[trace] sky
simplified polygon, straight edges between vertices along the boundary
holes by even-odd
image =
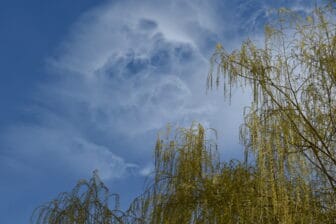
[[[70,191],[79,179],[91,177],[93,170],[97,169],[101,178],[111,191],[121,194],[121,204],[125,209],[133,198],[141,193],[145,186],[144,182],[152,171],[153,151],[158,132],[163,130],[169,122],[172,126],[189,127],[193,121],[199,122],[207,128],[215,128],[218,132],[218,142],[222,160],[242,159],[243,147],[239,142],[239,127],[243,120],[243,110],[250,102],[249,90],[234,89],[231,103],[224,99],[221,89],[206,92],[206,78],[210,68],[210,58],[218,42],[229,51],[236,49],[247,37],[262,44],[263,27],[274,15],[274,9],[283,6],[305,13],[312,6],[305,1],[282,0],[276,1],[258,0],[210,0],[206,1],[196,0],[119,0],[71,0],[48,1],[42,0],[2,0],[0,11],[0,61],[1,65],[0,82],[0,223],[8,224],[27,223],[34,208],[55,198],[60,192]]]

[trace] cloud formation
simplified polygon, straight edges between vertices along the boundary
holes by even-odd
[[[217,41],[226,42],[232,49],[244,38],[243,31],[255,27],[260,27],[269,17],[268,10],[271,6],[268,1],[240,1],[238,5],[228,1],[149,1],[130,1],[109,2],[86,13],[74,24],[70,32],[53,56],[48,59],[49,81],[40,86],[33,99],[35,105],[30,108],[35,121],[30,124],[14,125],[6,130],[1,139],[7,151],[6,158],[16,158],[32,167],[65,170],[80,175],[84,175],[98,168],[103,179],[113,179],[131,175],[144,175],[149,173],[152,148],[154,144],[156,132],[169,123],[188,126],[194,120],[202,123],[206,126],[218,129],[224,146],[231,156],[237,156],[238,144],[238,127],[242,120],[242,110],[249,100],[248,93],[235,92],[231,107],[224,102],[221,91],[205,94],[205,82],[209,67],[209,58]]]

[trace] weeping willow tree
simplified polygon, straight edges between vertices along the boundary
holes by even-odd
[[[226,96],[230,97],[231,87],[238,86],[250,88],[253,94],[253,101],[245,113],[245,122],[241,129],[241,138],[248,151],[253,153],[256,160],[256,168],[259,173],[260,184],[257,189],[273,201],[273,209],[276,214],[282,214],[281,223],[293,223],[291,218],[292,208],[284,205],[292,200],[286,192],[287,188],[298,187],[297,181],[302,182],[303,186],[312,186],[314,194],[320,202],[320,208],[314,208],[312,212],[319,210],[328,214],[329,220],[321,223],[336,223],[336,217],[336,73],[336,48],[335,1],[329,1],[326,6],[315,8],[310,15],[304,18],[298,14],[285,9],[280,9],[278,20],[265,28],[264,43],[261,47],[249,40],[243,43],[240,49],[229,53],[219,43],[211,60],[213,69],[217,67],[217,72],[211,71],[208,77],[208,87],[223,85]],[[294,189],[293,195],[306,189]],[[289,181],[291,186],[286,187]]]
[[[213,140],[206,140],[204,127],[194,125],[190,128],[176,130],[177,135],[158,139],[155,150],[155,168],[153,182],[141,196],[134,200],[127,213],[131,216],[136,218],[131,219],[130,223],[168,223],[172,224],[183,223],[252,223],[332,223],[327,213],[321,209],[321,204],[314,194],[312,186],[299,176],[291,179],[279,177],[275,178],[265,177],[265,171],[235,160],[224,164],[220,163],[216,145]]]
[[[127,211],[123,212],[118,209],[118,197],[115,197],[115,208],[110,210],[108,200],[111,195],[106,187],[100,180],[96,172],[89,181],[82,180],[78,183],[71,193],[63,193],[56,199],[36,209],[31,223],[42,224],[156,224],[168,224],[192,223],[207,224],[268,223],[333,223],[330,214],[323,209],[323,205],[315,194],[313,186],[303,178],[299,176],[289,178],[265,176],[265,170],[256,166],[237,161],[231,161],[226,163],[220,162],[216,143],[214,138],[206,138],[211,134],[200,125],[193,124],[190,128],[179,128],[172,132],[168,130],[166,134],[158,138],[155,149],[154,168],[152,182],[141,195],[134,200]],[[266,175],[274,174],[277,172],[271,172]]]
[[[119,208],[119,196],[116,194],[110,194],[108,189],[100,179],[96,171],[94,171],[93,176],[89,181],[85,180],[80,180],[70,194],[66,192],[60,194],[56,199],[44,205],[39,207],[34,211],[31,219],[31,223],[40,224],[113,224],[118,224],[123,223],[122,220],[124,214]],[[114,209],[109,208],[109,204],[112,197],[114,204]]]

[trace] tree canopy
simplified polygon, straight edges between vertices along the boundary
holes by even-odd
[[[100,179],[98,175],[97,171],[93,171],[93,176],[89,181],[81,179],[70,193],[65,192],[60,194],[57,198],[35,209],[31,218],[31,223],[42,224],[73,224],[77,223],[86,224],[96,223],[94,224],[120,223],[123,212],[119,208],[119,194],[110,194],[108,189]],[[113,196],[114,209],[110,208],[111,201],[109,199]]]
[[[212,58],[212,65],[217,68],[218,73],[210,72],[208,79],[208,87],[212,87],[213,83],[219,86],[223,80],[225,91],[230,92],[231,86],[240,85],[250,88],[253,94],[253,100],[245,115],[245,121],[241,133],[243,142],[247,149],[255,154],[257,167],[263,174],[266,179],[294,179],[299,176],[304,178],[306,183],[314,183],[315,191],[319,193],[326,208],[335,210],[336,178],[336,39],[335,12],[335,1],[330,1],[327,6],[315,8],[313,12],[305,17],[286,9],[280,9],[278,20],[265,28],[264,45],[260,47],[249,40],[243,43],[240,49],[228,54],[219,43]]]
[[[80,181],[74,189],[71,194],[63,193],[57,199],[38,209],[33,217],[37,224],[72,224],[77,223],[94,224],[113,223],[119,224],[134,223],[142,224],[159,223],[252,223],[332,223],[335,214],[325,209],[311,184],[299,177],[287,178],[279,176],[277,180],[271,177],[274,171],[268,173],[257,167],[238,161],[220,162],[215,141],[206,137],[206,130],[200,125],[193,125],[189,128],[178,128],[173,135],[169,132],[167,136],[158,138],[155,149],[155,167],[153,175],[153,181],[142,194],[133,201],[127,211],[121,211],[116,208],[110,210],[108,200],[108,191],[95,173],[91,181]],[[79,189],[84,186],[84,193]]]
[[[308,223],[329,222],[329,213],[323,209],[319,200],[314,193],[312,186],[299,176],[294,179],[279,176],[275,178],[270,176],[275,173],[271,171],[267,173],[263,170],[239,161],[220,162],[215,142],[207,139],[204,128],[199,124],[188,129],[178,129],[176,138],[158,139],[155,151],[155,164],[154,183],[148,190],[131,205],[130,210],[140,212],[138,217],[142,217],[140,223],[274,223]]]

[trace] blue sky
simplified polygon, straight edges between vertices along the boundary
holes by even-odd
[[[101,177],[112,192],[120,193],[122,206],[126,207],[130,200],[144,189],[144,181],[152,168],[152,152],[158,131],[162,130],[167,123],[180,126],[189,126],[192,121],[200,121],[204,126],[218,129],[220,150],[223,159],[241,158],[242,148],[238,140],[238,132],[242,119],[242,109],[249,104],[249,92],[235,88],[231,105],[224,101],[222,91],[205,92],[206,76],[209,70],[209,59],[217,42],[221,42],[229,50],[236,48],[248,35],[253,40],[262,42],[262,26],[272,17],[271,8],[285,6],[304,12],[310,8],[306,1],[277,1],[273,4],[266,0],[234,1],[225,0],[193,1],[182,0],[160,1],[150,0],[138,1],[134,0],[116,1],[69,0],[47,1],[3,0],[0,9],[0,61],[1,65],[0,82],[0,177],[2,181],[0,187],[0,223],[28,223],[29,217],[35,207],[56,197],[59,192],[70,190],[80,178],[90,178],[93,169],[98,169]]]

